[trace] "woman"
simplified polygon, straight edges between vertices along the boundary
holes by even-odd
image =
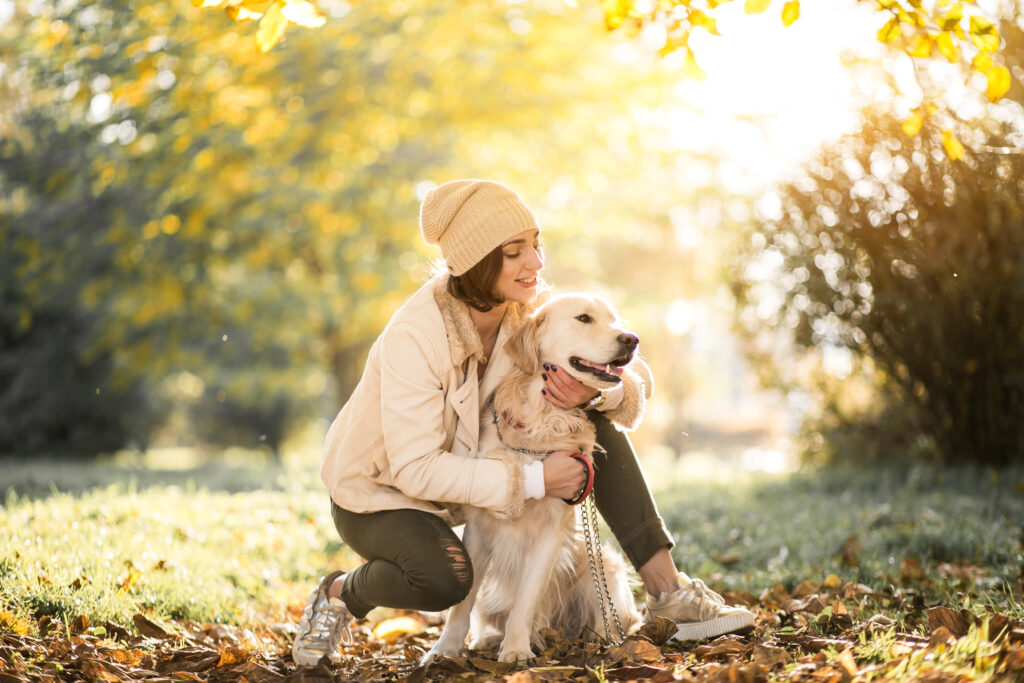
[[[427,243],[440,246],[448,271],[428,281],[396,312],[371,349],[362,378],[329,430],[321,474],[331,496],[334,524],[343,541],[368,562],[349,573],[335,572],[323,578],[309,599],[292,648],[297,664],[314,665],[324,654],[336,661],[351,618],[362,618],[376,606],[440,612],[465,598],[473,582],[472,565],[452,525],[459,523],[459,507],[468,503],[515,519],[527,499],[549,496],[570,500],[585,484],[583,466],[563,450],[531,465],[476,457],[481,405],[512,366],[502,347],[517,322],[542,297],[540,231],[535,217],[515,192],[496,182],[463,179],[438,186],[429,193],[421,206],[420,227]],[[755,617],[747,610],[728,606],[700,581],[677,571],[668,552],[673,543],[657,511],[628,438],[611,424],[619,413],[636,413],[623,396],[640,396],[650,387],[637,373],[624,372],[623,383],[633,383],[636,391],[625,392],[622,385],[598,395],[554,366],[548,368],[544,393],[550,402],[565,409],[586,404],[605,455],[595,453],[597,506],[647,588],[647,613],[679,622],[679,639],[704,638],[751,627]]]

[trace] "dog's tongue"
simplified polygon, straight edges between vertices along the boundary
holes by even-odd
[[[610,365],[604,366],[604,371],[609,374],[616,376],[621,376],[624,368],[608,364]]]

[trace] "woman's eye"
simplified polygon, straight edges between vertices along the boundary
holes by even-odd
[[[589,323],[593,322],[592,317],[587,314],[582,314],[575,317],[575,319],[583,323]]]
[[[513,253],[506,253],[503,255],[507,258],[515,258],[521,255],[521,251],[517,251]]]

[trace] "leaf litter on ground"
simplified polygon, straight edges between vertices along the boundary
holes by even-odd
[[[727,602],[752,607],[758,615],[754,631],[744,635],[726,635],[709,641],[681,643],[671,640],[675,625],[662,618],[646,623],[639,632],[617,645],[566,639],[550,628],[542,632],[545,647],[534,659],[518,666],[497,661],[495,652],[470,651],[458,658],[444,658],[423,669],[416,664],[437,638],[443,622],[439,616],[412,612],[398,614],[371,627],[366,621],[355,624],[353,645],[346,646],[337,665],[323,660],[315,667],[297,667],[289,654],[295,624],[267,624],[252,628],[185,621],[162,622],[140,613],[130,619],[134,630],[108,622],[96,626],[82,615],[63,623],[46,615],[37,622],[34,635],[7,628],[0,635],[0,682],[79,680],[100,681],[249,681],[256,683],[287,681],[508,681],[516,683],[551,681],[825,681],[836,683],[870,679],[957,681],[978,678],[1007,681],[1024,679],[1024,624],[1019,608],[985,606],[982,612],[928,603],[917,589],[892,587],[881,592],[831,576],[822,583],[803,581],[790,592],[778,583],[757,596],[742,592],[725,592]]]

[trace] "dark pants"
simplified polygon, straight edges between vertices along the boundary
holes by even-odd
[[[336,529],[344,542],[368,562],[346,575],[342,598],[355,617],[363,617],[375,606],[433,611],[440,611],[463,600],[471,587],[473,579],[472,567],[462,542],[438,516],[418,510],[404,509],[361,514],[347,511],[332,503],[332,511]],[[628,436],[618,430],[600,413],[592,412],[590,416],[597,430],[597,441],[606,451],[594,453],[595,471],[594,495],[598,509],[633,566],[639,569],[659,549],[672,546],[672,540],[659,515]]]

